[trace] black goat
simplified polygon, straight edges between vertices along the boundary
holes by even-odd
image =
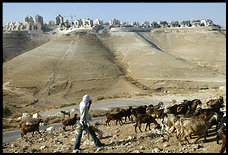
[[[132,121],[131,115],[132,113],[132,106],[129,106],[129,108],[125,110],[126,109],[121,109],[122,116],[125,117],[125,123],[128,117],[129,121]]]
[[[146,114],[147,105],[146,107],[146,105],[142,106],[142,105],[136,108],[132,109],[132,113],[135,117],[139,114]]]

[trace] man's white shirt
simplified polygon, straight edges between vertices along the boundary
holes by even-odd
[[[79,106],[80,114],[80,123],[81,125],[83,120],[85,124],[85,125],[90,126],[89,120],[90,118],[89,114],[88,109],[89,104],[88,101],[83,101],[85,100],[81,101]]]

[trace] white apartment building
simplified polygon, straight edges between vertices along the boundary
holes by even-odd
[[[150,27],[151,24],[147,21],[143,21],[145,22],[142,22],[142,26],[145,27]]]
[[[180,27],[180,23],[177,21],[171,21],[170,23],[170,27]]]
[[[204,26],[213,26],[214,24],[212,20],[206,19],[207,20],[203,19],[205,20],[201,20],[201,25]]]
[[[150,22],[152,23],[150,24],[152,28],[159,28],[160,26],[157,22],[153,21],[154,22]]]
[[[191,23],[189,19],[188,21],[184,21],[180,22],[180,27],[183,27],[181,28],[186,27],[191,27]]]
[[[131,24],[136,27],[140,26],[139,22],[135,21]]]
[[[103,25],[103,20],[95,19],[94,21],[93,19],[93,23],[94,27],[96,25]]]
[[[28,17],[27,15],[24,19],[24,22],[27,23],[33,24],[34,22],[32,17],[28,15]]]
[[[87,19],[82,19],[83,27],[88,28],[93,26],[93,20],[90,20],[89,18]]]
[[[199,20],[192,20],[192,27],[200,27],[201,25],[201,21]]]
[[[73,27],[78,28],[82,27],[83,23],[81,19],[77,20],[76,19],[73,23]]]
[[[169,26],[167,21],[161,21],[157,24],[159,24],[161,28],[167,28]]]
[[[111,19],[113,20],[109,20],[109,25],[114,26],[119,26],[120,25],[120,21],[116,19]]]
[[[43,25],[43,17],[37,14],[34,18],[34,22],[35,24],[39,24]]]
[[[60,15],[59,15],[55,17],[55,25],[59,25],[64,23],[64,18]]]

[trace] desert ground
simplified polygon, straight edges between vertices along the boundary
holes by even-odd
[[[135,133],[135,122],[127,119],[126,123],[123,118],[124,124],[120,125],[118,122],[117,126],[114,121],[111,121],[109,126],[106,125],[106,119],[92,121],[91,125],[95,127],[100,130],[103,134],[96,133],[102,143],[105,143],[105,146],[100,148],[95,147],[93,141],[91,137],[87,135],[81,139],[81,144],[80,148],[81,153],[219,153],[221,145],[221,139],[219,144],[216,143],[215,125],[209,131],[209,135],[207,138],[208,142],[204,142],[202,137],[196,144],[187,144],[185,140],[182,140],[183,145],[180,145],[179,141],[172,135],[169,141],[167,141],[167,135],[161,136],[160,130],[154,129],[155,125],[151,123],[151,130],[147,129],[145,132],[145,124],[142,125],[142,134],[137,127],[137,133]],[[76,128],[71,128],[70,126],[65,129],[68,131],[64,131],[62,127],[50,131],[46,131],[42,127],[42,136],[37,133],[32,138],[32,135],[27,135],[23,138],[19,138],[12,142],[3,144],[3,153],[72,153],[79,125],[77,121]],[[197,136],[193,136],[193,139],[188,138],[190,142],[196,141]],[[113,108],[112,113],[116,113],[116,109]],[[160,123],[160,119],[155,119]]]

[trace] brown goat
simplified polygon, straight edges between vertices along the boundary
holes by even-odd
[[[149,130],[151,130],[150,127],[150,123],[154,123],[156,125],[156,129],[160,129],[161,128],[160,126],[155,119],[155,118],[150,115],[146,114],[138,114],[135,120],[136,122],[135,127],[135,131],[137,134],[137,127],[139,128],[140,132],[142,132],[141,128],[141,124],[143,123],[147,123],[146,125],[145,132],[146,130],[149,125]]]
[[[78,120],[77,115],[76,113],[73,118],[65,119],[62,120],[63,128],[66,132],[66,127],[68,126],[72,126],[72,130],[73,129],[73,125],[75,125],[77,120]]]
[[[224,102],[223,99],[223,97],[221,96],[217,99],[212,99],[206,102],[207,106],[211,106],[219,102]]]
[[[180,119],[206,119],[207,117],[207,115],[203,113],[204,114],[202,114],[198,116],[193,116],[195,115],[191,116],[187,116],[186,118],[186,115],[176,115],[174,119],[173,120],[173,124],[172,128],[173,127],[171,132],[168,133],[168,136],[167,141],[169,141],[170,136],[175,132],[173,131],[177,131],[176,135],[176,139],[177,139],[181,138],[179,136],[181,128],[180,123]],[[189,135],[191,139],[192,139],[191,135]]]
[[[222,138],[222,143],[220,151],[220,153],[224,153],[224,152],[226,148],[226,126],[222,126],[220,130],[219,129],[219,134]]]
[[[22,139],[24,136],[25,135],[29,132],[33,132],[32,135],[32,137],[35,131],[37,131],[41,136],[41,133],[39,131],[39,123],[43,122],[42,118],[41,120],[40,118],[36,123],[32,125],[20,124],[20,128],[22,133],[21,134]]]
[[[206,132],[207,132],[209,127],[211,123],[211,118],[215,116],[216,115],[215,113],[210,115],[205,119],[205,118],[200,119],[188,118],[181,118],[180,120],[180,124],[181,130],[180,137],[183,133],[184,134],[183,136],[187,142],[189,144],[190,144],[187,138],[189,136],[192,134],[194,134],[199,135],[199,136],[194,143],[196,143],[200,138],[204,137],[204,140],[207,141],[206,136]],[[182,146],[181,141],[181,136],[180,139],[180,143]]]
[[[157,112],[164,104],[161,102],[159,102],[159,104],[155,106],[148,107],[146,110],[146,114],[152,115],[153,113],[156,118],[157,116]]]
[[[118,121],[121,126],[122,126],[123,123],[122,120],[123,115],[121,111],[119,112],[115,114],[106,113],[106,117],[107,121],[106,119],[106,125],[109,125],[110,126],[109,122],[112,120],[116,120],[116,126]]]

